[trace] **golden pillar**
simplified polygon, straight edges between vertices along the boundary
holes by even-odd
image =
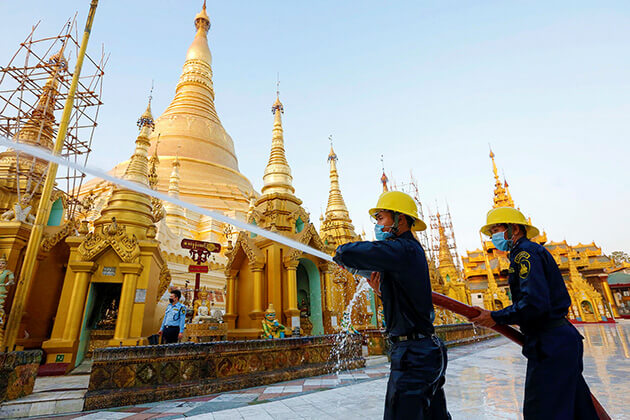
[[[333,292],[332,287],[332,283],[328,264],[320,265],[320,270],[324,276],[325,294],[325,298],[326,310],[333,311],[333,303],[332,296]]]
[[[227,293],[226,312],[223,317],[228,325],[228,329],[235,329],[236,327],[235,323],[238,316],[237,312],[236,295],[236,286],[235,277],[239,270],[231,270],[226,273],[226,295]]]
[[[129,338],[129,334],[131,326],[132,315],[135,296],[136,284],[139,276],[143,269],[142,265],[138,263],[119,263],[120,272],[123,274],[123,282],[122,286],[117,319],[113,338],[109,343],[114,345],[125,339]]]
[[[300,312],[297,306],[297,267],[299,263],[297,260],[291,260],[284,263],[287,270],[287,306],[284,312],[287,322],[291,329],[299,325],[299,318]],[[298,321],[294,326],[293,317],[297,317]]]
[[[617,309],[614,298],[611,291],[610,287],[607,281],[607,275],[605,280],[603,277],[601,281],[603,291],[604,291],[605,298],[609,305],[613,315],[613,317],[617,318],[621,317],[620,316]]]
[[[262,300],[263,302],[263,266],[259,264],[250,264],[254,276],[253,293],[253,310],[248,314],[250,318],[254,320],[258,319],[261,320],[264,316],[263,305]]]
[[[83,310],[92,274],[96,271],[97,264],[93,262],[88,262],[74,261],[69,264],[71,269],[75,274],[75,279],[72,290],[67,313],[68,313],[63,332],[63,340],[73,340],[78,339],[79,331],[82,321]]]

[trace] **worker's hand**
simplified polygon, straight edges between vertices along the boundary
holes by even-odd
[[[160,335],[161,336],[163,332],[161,329],[158,333],[158,335]]]
[[[496,325],[496,323],[491,315],[491,311],[475,306],[475,308],[479,310],[480,314],[473,318],[469,318],[470,321],[480,326],[490,328]]]
[[[381,297],[380,286],[380,272],[372,272],[370,277],[367,281],[374,291],[374,292],[377,296]]]
[[[178,334],[178,339],[181,340],[183,338],[183,334],[181,333]]]

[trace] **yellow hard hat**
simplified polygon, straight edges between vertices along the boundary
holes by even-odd
[[[412,217],[415,223],[411,226],[411,230],[416,231],[422,231],[427,228],[426,224],[419,218],[418,219],[417,206],[412,197],[405,193],[397,191],[388,191],[381,194],[375,207],[369,210],[370,216],[374,216],[378,212],[382,210],[388,210],[400,213]]]
[[[530,239],[539,235],[539,229],[532,225],[525,217],[522,212],[517,209],[510,207],[500,207],[490,210],[487,214],[486,224],[479,230],[484,234],[488,236],[492,236],[491,227],[498,224],[515,224],[524,225],[526,228],[527,238]]]

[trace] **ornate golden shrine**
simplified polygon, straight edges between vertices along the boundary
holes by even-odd
[[[227,278],[227,303],[224,318],[228,325],[229,338],[258,338],[265,308],[270,304],[275,305],[279,322],[287,327],[287,333],[300,326],[300,314],[298,292],[303,289],[309,296],[312,314],[310,320],[313,325],[313,334],[331,333],[330,319],[333,315],[331,305],[330,263],[248,232],[240,232],[233,248],[229,250],[225,273]],[[309,214],[301,207],[302,201],[295,196],[290,167],[285,156],[282,120],[283,106],[278,97],[272,107],[274,119],[270,157],[264,173],[262,195],[257,199],[252,198],[248,214],[248,222],[283,235],[322,251],[327,250],[310,220]]]
[[[46,353],[47,363],[63,362],[72,367],[81,361],[89,342],[89,330],[98,325],[93,325],[94,307],[102,297],[101,292],[110,288],[120,288],[120,292],[111,293],[119,296],[116,320],[112,338],[108,341],[108,345],[136,345],[158,330],[161,314],[156,313],[156,302],[166,289],[169,279],[168,272],[163,270],[165,265],[156,236],[155,220],[159,203],[152,202],[149,197],[123,188],[115,187],[99,218],[94,222],[94,230],[90,233],[84,220],[77,234],[65,239],[70,249],[70,256],[51,336],[42,346]],[[149,136],[154,125],[149,106],[139,120],[140,132],[136,140],[136,149],[122,178],[147,186],[151,184],[148,154]]]

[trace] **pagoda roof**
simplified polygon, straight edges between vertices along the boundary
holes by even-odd
[[[616,285],[630,285],[630,274],[623,272],[619,271],[621,272],[617,272],[609,274],[607,281],[608,281],[609,285],[613,286]]]

